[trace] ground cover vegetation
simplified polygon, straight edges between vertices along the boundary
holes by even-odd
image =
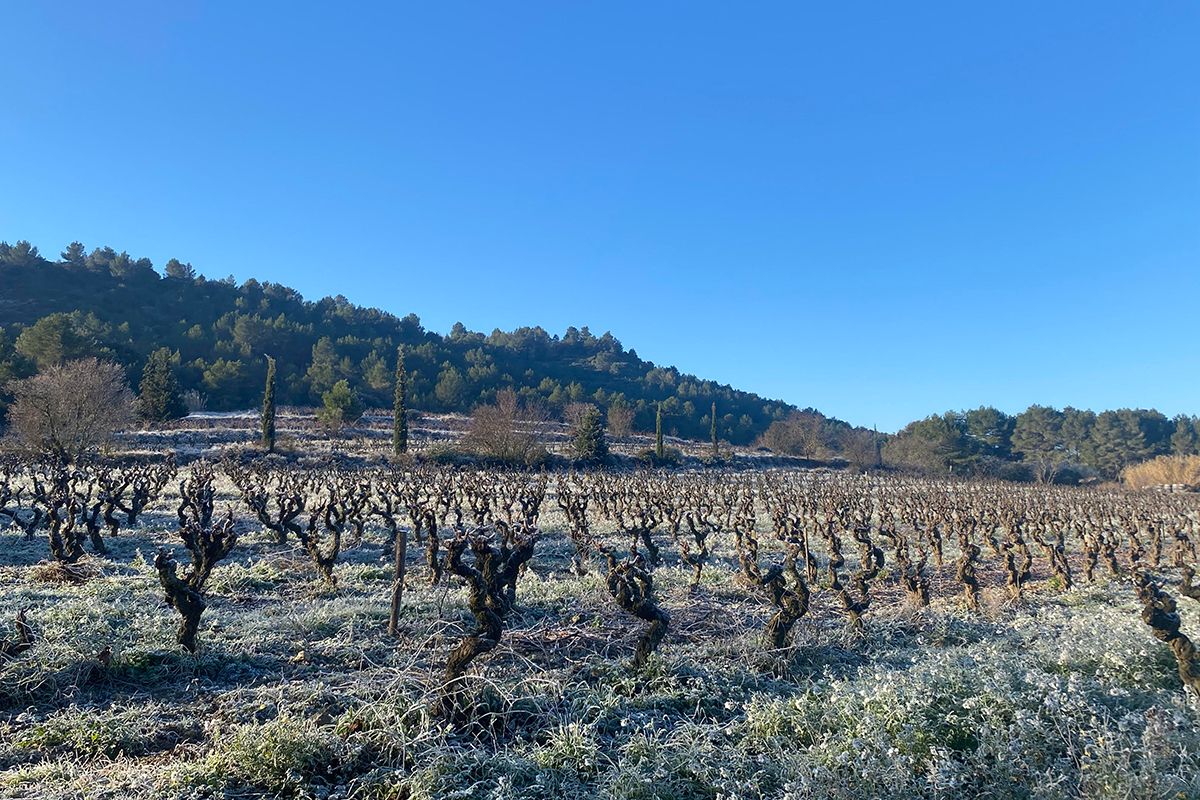
[[[221,462],[134,458],[73,463],[10,457],[0,468],[0,603],[10,631],[0,644],[0,792],[46,796],[535,797],[689,798],[694,797],[1187,797],[1200,793],[1200,590],[1193,583],[1200,519],[1196,495],[811,471],[537,471],[335,461],[314,465],[232,455]]]

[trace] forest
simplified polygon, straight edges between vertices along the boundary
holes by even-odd
[[[688,438],[708,438],[712,403],[717,402],[719,435],[736,444],[750,443],[773,422],[797,410],[792,406],[648,362],[609,333],[596,336],[584,325],[554,336],[538,326],[482,334],[456,324],[446,336],[424,329],[415,313],[402,317],[352,304],[341,296],[310,302],[288,286],[250,279],[238,286],[234,279],[208,280],[189,264],[172,258],[160,274],[149,260],[107,247],[87,251],[78,241],[65,248],[58,260],[45,259],[29,242],[0,243],[0,382],[64,360],[92,355],[117,361],[135,378],[155,349],[170,349],[182,390],[211,411],[250,408],[260,403],[267,353],[278,360],[279,403],[310,406],[342,379],[351,383],[369,407],[390,405],[396,346],[405,344],[411,408],[439,412],[468,412],[509,386],[525,399],[538,398],[559,411],[572,402],[591,402],[605,410],[614,403],[630,406],[637,429],[652,429],[659,402],[669,431]]]
[[[734,445],[758,444],[775,452],[816,461],[842,460],[860,467],[885,466],[928,475],[957,475],[1059,483],[1116,479],[1127,466],[1165,455],[1193,455],[1200,452],[1198,418],[1184,414],[1170,418],[1155,409],[1091,410],[1034,405],[1014,415],[989,406],[930,415],[890,435],[855,427],[818,411],[762,397],[643,360],[609,332],[597,337],[585,325],[554,336],[538,326],[482,334],[457,323],[446,336],[424,329],[415,313],[400,317],[336,297],[306,302],[297,291],[277,283],[204,278],[192,265],[171,258],[161,275],[150,261],[105,247],[89,251],[76,241],[51,261],[26,240],[0,246],[0,412],[5,408],[4,383],[73,358],[98,357],[124,365],[133,385],[153,353],[164,349],[190,407],[221,411],[256,407],[261,400],[266,354],[277,360],[279,404],[312,406],[344,380],[369,408],[390,406],[397,345],[405,345],[409,407],[420,411],[469,413],[507,388],[561,416],[571,404],[590,403],[606,413],[617,405],[631,412],[635,430],[653,430],[660,406],[668,433],[699,441],[710,437],[715,403],[717,437]]]

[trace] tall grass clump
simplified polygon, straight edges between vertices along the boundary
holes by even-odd
[[[1156,486],[1179,484],[1195,487],[1200,486],[1200,455],[1166,455],[1124,468],[1121,476],[1124,483],[1131,488],[1138,489]]]

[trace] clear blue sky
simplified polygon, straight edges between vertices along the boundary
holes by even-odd
[[[480,331],[538,324],[555,333],[573,324],[611,332],[646,358],[887,431],[930,412],[992,404],[1013,413],[1034,402],[1087,407],[1154,406],[1168,414],[1200,412],[1200,10],[1194,2],[814,3],[480,3],[44,2],[3,4],[0,239],[29,239],[51,255],[75,239],[163,262],[177,256],[209,275],[287,282],[311,299],[338,293],[447,331],[456,320]]]

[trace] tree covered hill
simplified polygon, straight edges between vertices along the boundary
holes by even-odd
[[[1127,465],[1165,454],[1188,456],[1200,452],[1200,418],[1180,414],[1171,419],[1153,409],[1061,410],[1035,405],[1014,416],[989,407],[931,415],[887,437],[851,427],[842,421],[652,364],[608,334],[597,337],[584,327],[555,336],[538,327],[481,334],[458,324],[445,336],[424,329],[414,314],[403,317],[351,304],[342,296],[309,303],[290,287],[268,282],[205,279],[186,263],[171,259],[160,276],[149,261],[104,247],[88,251],[73,242],[56,261],[44,258],[28,242],[0,243],[0,416],[5,410],[4,384],[74,357],[96,356],[118,361],[135,384],[152,352],[166,347],[182,389],[202,398],[213,411],[254,407],[260,402],[268,354],[278,361],[278,403],[312,406],[339,381],[346,380],[369,406],[390,406],[397,345],[405,344],[410,407],[428,411],[469,412],[507,386],[562,413],[571,403],[592,403],[607,411],[620,404],[633,412],[636,428],[653,429],[657,404],[663,404],[666,431],[697,440],[709,438],[711,403],[717,403],[719,436],[739,445],[761,439],[775,451],[815,459],[839,457],[858,465],[886,464],[927,473],[1073,481],[1090,477],[1116,478]]]
[[[526,398],[539,397],[557,410],[575,402],[591,402],[603,408],[626,402],[635,413],[635,427],[652,428],[656,404],[662,401],[666,428],[688,438],[709,436],[711,404],[716,401],[720,436],[740,445],[751,442],[774,422],[796,411],[796,407],[647,362],[608,333],[595,337],[586,326],[553,336],[538,326],[481,334],[458,324],[445,336],[424,329],[416,315],[400,316],[351,304],[342,296],[310,302],[288,286],[251,279],[238,286],[233,279],[210,280],[173,258],[160,275],[149,261],[104,247],[87,252],[82,243],[71,243],[57,260],[44,258],[29,242],[0,243],[0,383],[65,359],[95,355],[117,360],[135,382],[151,352],[164,346],[174,353],[181,387],[203,396],[213,410],[253,407],[260,400],[267,354],[277,358],[279,403],[312,405],[339,380],[349,380],[369,405],[389,406],[397,345],[405,344],[411,407],[433,411],[468,411],[509,385]]]

